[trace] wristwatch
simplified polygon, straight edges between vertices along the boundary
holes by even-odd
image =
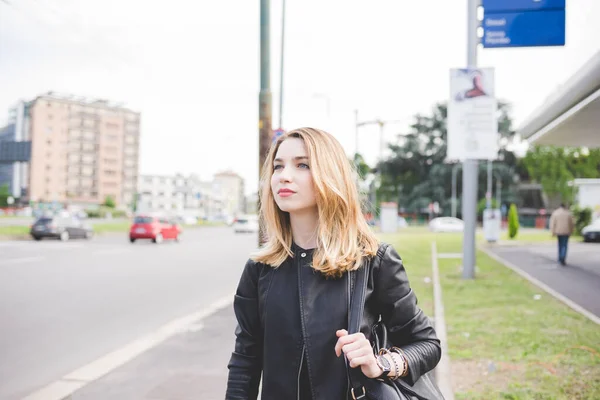
[[[386,358],[382,355],[376,355],[376,362],[378,366],[382,371],[381,375],[376,378],[380,379],[379,378],[387,377],[389,373],[391,370],[391,365],[388,359]]]

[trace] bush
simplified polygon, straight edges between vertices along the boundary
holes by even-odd
[[[103,205],[108,208],[114,209],[116,206],[116,204],[112,196],[106,196],[105,200]]]
[[[87,209],[85,211],[88,216],[88,218],[100,218],[101,216],[101,210],[97,209]]]
[[[97,209],[89,209],[85,210],[89,218],[107,218],[109,213],[113,218],[124,218],[128,216],[125,210],[118,210],[103,206]]]
[[[509,237],[510,239],[514,239],[517,235],[519,227],[519,220],[516,206],[513,202],[511,205],[509,209],[508,216],[508,225]]]
[[[584,208],[574,207],[573,212],[575,223],[575,234],[581,236],[582,234],[582,229],[587,225],[591,224],[592,220],[592,208]]]
[[[482,216],[485,209],[486,209],[487,202],[488,201],[484,198],[479,201],[477,208],[477,215],[481,217]],[[492,198],[491,203],[492,210],[493,209],[499,208],[497,202],[495,198]]]

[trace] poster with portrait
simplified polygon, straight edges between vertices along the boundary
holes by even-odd
[[[448,105],[447,134],[447,161],[463,161],[468,159],[493,160],[497,158],[498,150],[497,102],[494,91],[494,68],[476,68],[472,69],[450,69],[450,97]]]

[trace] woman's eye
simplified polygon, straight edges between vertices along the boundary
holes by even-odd
[[[274,168],[274,170],[277,170],[283,167],[282,165],[275,165]]]
[[[305,169],[309,169],[309,166],[308,165],[304,163],[301,163],[297,165],[299,166],[297,167]]]

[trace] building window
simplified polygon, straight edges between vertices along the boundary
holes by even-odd
[[[88,140],[92,140],[95,139],[95,133],[90,131],[85,131],[83,137]]]

